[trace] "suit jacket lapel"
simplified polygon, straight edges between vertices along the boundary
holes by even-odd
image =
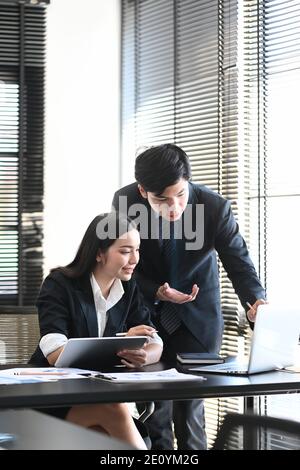
[[[82,310],[87,322],[87,326],[90,337],[98,337],[98,327],[97,316],[95,306],[93,293],[90,281],[89,276],[88,276],[77,282],[76,291]]]
[[[125,298],[125,294],[112,308],[108,310],[107,321],[106,327],[104,331],[104,336],[112,336],[119,332],[126,331],[126,324],[125,326],[126,320],[128,307]]]

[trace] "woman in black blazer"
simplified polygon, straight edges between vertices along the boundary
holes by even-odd
[[[144,304],[135,282],[131,277],[139,258],[140,235],[130,219],[115,212],[107,214],[101,214],[92,221],[85,234],[74,259],[69,265],[52,270],[43,283],[37,303],[41,336],[40,343],[29,362],[39,366],[54,365],[68,338],[106,336],[111,336],[119,332],[126,331],[128,335],[147,335],[149,339],[148,343],[138,350],[119,351],[120,361],[128,367],[138,367],[159,361],[162,351],[162,343],[151,323],[149,310]],[[82,405],[62,410],[58,409],[53,413],[71,422],[87,427],[104,431],[110,435],[126,441],[138,448],[146,448],[125,403],[117,404]]]

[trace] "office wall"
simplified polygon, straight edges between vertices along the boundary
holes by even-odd
[[[52,0],[48,10],[48,19],[46,97],[45,208],[45,275],[51,267],[69,262],[74,255],[87,224],[98,213],[109,210],[114,189],[119,185],[119,167],[120,41],[120,1],[116,0]]]

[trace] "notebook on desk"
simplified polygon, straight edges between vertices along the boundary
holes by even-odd
[[[256,321],[251,343],[251,348],[248,363],[235,361],[209,366],[203,366],[189,369],[195,371],[239,375],[247,375],[279,369],[293,365],[295,360],[295,355],[299,340],[300,328],[300,309],[286,308],[282,308],[266,304],[258,307]]]

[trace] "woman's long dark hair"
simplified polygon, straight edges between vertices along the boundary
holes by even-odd
[[[52,269],[51,271],[57,271],[61,272],[66,276],[70,278],[79,278],[83,276],[88,275],[92,272],[96,264],[96,258],[99,250],[104,254],[114,242],[122,235],[132,229],[136,229],[135,223],[127,216],[114,211],[114,212],[101,214],[95,217],[88,227],[81,242],[74,260],[66,266]]]

